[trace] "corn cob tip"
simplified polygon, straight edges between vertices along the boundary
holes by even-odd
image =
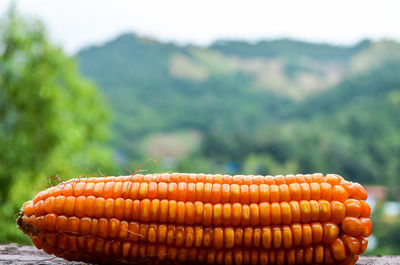
[[[22,220],[22,216],[24,215],[24,212],[22,208],[21,209],[17,216],[16,221],[17,224],[19,229],[24,232],[23,226],[24,224]]]
[[[16,221],[17,224],[19,229],[25,234],[29,235],[30,236],[38,233],[38,230],[31,224],[27,222],[24,222],[24,217],[26,217],[25,213],[24,212],[24,208],[23,206],[18,214]]]

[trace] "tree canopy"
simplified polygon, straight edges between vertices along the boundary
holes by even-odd
[[[105,144],[109,134],[108,124],[109,110],[95,85],[84,78],[78,73],[75,60],[65,55],[61,48],[51,44],[44,27],[39,21],[25,19],[19,16],[13,6],[0,23],[0,187],[0,222],[12,225],[12,217],[19,207],[35,193],[47,185],[49,176],[73,177],[79,174],[89,174],[96,173],[99,167],[103,170],[112,167],[112,152]],[[9,237],[3,233],[12,233],[15,229],[8,230],[1,228],[0,237],[4,240]]]

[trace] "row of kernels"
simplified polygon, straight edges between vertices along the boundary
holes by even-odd
[[[353,264],[357,261],[358,255],[346,255],[346,250],[343,242],[339,239],[333,245],[324,246],[319,244],[303,248],[275,249],[266,250],[254,248],[244,249],[237,248],[225,250],[208,249],[200,248],[181,248],[174,246],[170,246],[159,244],[146,244],[127,241],[94,239],[92,238],[78,238],[66,235],[56,235],[54,239],[49,239],[53,236],[46,236],[41,240],[36,238],[35,243],[49,253],[59,253],[67,249],[80,255],[91,254],[92,260],[97,263],[108,257],[125,262],[134,262],[139,260],[149,262],[156,260],[161,261],[195,262],[213,264],[223,264],[228,265],[235,264],[239,265],[246,264],[309,264],[313,263],[318,264]],[[64,256],[69,256],[65,252]]]
[[[55,197],[62,195],[66,197],[71,196],[91,196],[109,198],[151,199],[164,199],[184,201],[198,201],[214,203],[239,202],[244,204],[264,202],[276,202],[296,200],[317,200],[322,199],[330,201],[333,200],[344,202],[348,198],[348,194],[345,188],[340,185],[332,185],[329,183],[297,183],[274,185],[262,184],[258,185],[254,184],[248,185],[209,183],[197,182],[199,183],[174,182],[170,183],[162,182],[115,182],[114,181],[93,183],[79,182],[74,185],[71,183],[66,184],[62,187],[53,187],[48,190],[47,195],[42,198]],[[40,200],[34,200],[35,203]]]
[[[320,200],[280,202],[268,203],[269,202],[246,204],[234,203],[214,204],[197,201],[193,203],[172,200],[144,199],[145,200],[117,199],[107,199],[91,196],[87,197],[83,196],[76,197],[70,196],[60,196],[56,197],[50,197],[43,201],[39,201],[33,206],[36,217],[47,213],[64,214],[68,216],[86,217],[101,217],[123,219],[141,221],[147,222],[152,221],[182,224],[225,225],[239,225],[246,226],[251,225],[255,226],[260,225],[273,225],[297,223],[309,223],[313,221],[331,221],[340,224],[346,216],[346,208],[343,203],[336,201],[329,202],[325,200]]]
[[[238,247],[242,246],[247,247],[279,248],[282,247],[287,248],[299,246],[308,246],[312,244],[323,243],[331,243],[339,236],[339,229],[336,224],[329,222],[324,223],[316,222],[309,224],[297,224],[278,226],[252,227],[241,228],[227,227],[215,227],[187,226],[130,222],[126,221],[121,221],[115,218],[109,219],[102,218],[98,219],[85,217],[83,218],[60,216],[53,214],[38,217],[33,222],[34,226],[41,231],[46,230],[50,232],[65,233],[71,233],[81,236],[90,236],[99,237],[104,239],[111,238],[117,238],[123,240],[129,240],[135,242],[139,241],[189,247],[212,247],[217,249]]]
[[[73,179],[50,188],[37,194],[33,200],[35,203],[50,196],[56,196],[61,195],[68,196],[72,195],[76,196],[85,195],[108,196],[116,198],[122,195],[126,196],[130,191],[132,183],[146,183],[149,185],[152,183],[165,183],[160,187],[161,197],[165,189],[165,184],[175,183],[170,187],[173,191],[177,183],[195,184],[199,183],[206,184],[217,184],[221,185],[225,184],[230,185],[232,184],[249,186],[250,185],[259,185],[264,184],[269,186],[274,185],[279,186],[284,184],[286,185],[308,183],[329,184],[333,187],[340,184],[347,192],[349,198],[360,199],[365,200],[367,196],[365,189],[357,183],[345,181],[339,176],[330,174],[325,177],[321,174],[305,175],[298,175],[278,176],[274,177],[270,176],[231,176],[195,174],[162,174],[160,175],[138,175],[118,177]],[[155,186],[152,184],[150,188],[150,194],[157,194],[154,192]],[[325,189],[321,189],[322,194]]]

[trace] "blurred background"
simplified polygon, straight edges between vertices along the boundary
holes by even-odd
[[[366,186],[373,211],[374,228],[368,250],[369,254],[400,254],[400,30],[399,1],[312,1],[268,3],[264,1],[248,1],[245,5],[230,1],[202,1],[195,4],[188,1],[97,1],[1,0],[0,8],[0,242],[16,242],[29,244],[29,239],[16,228],[14,217],[21,205],[39,191],[62,180],[80,176],[127,175],[139,167],[149,173],[174,172],[271,175],[321,172],[336,173]]]

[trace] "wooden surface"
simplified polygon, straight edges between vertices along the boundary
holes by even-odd
[[[15,264],[19,265],[26,264],[36,265],[59,264],[64,264],[67,262],[65,260],[48,255],[42,251],[38,250],[34,247],[30,246],[20,246],[16,244],[9,244],[5,245],[0,245],[0,265],[11,264]],[[400,265],[400,256],[362,256],[357,263],[359,265],[371,265],[375,264],[384,265],[392,265],[390,264]],[[85,263],[73,262],[69,262],[66,264],[73,265],[83,264]]]
[[[13,244],[0,245],[0,265],[10,264],[23,265],[21,264],[37,265],[60,264],[65,264],[66,260],[59,258],[54,257],[56,256],[46,254],[44,251],[39,250],[32,246],[20,246],[16,244],[12,243]],[[69,262],[66,264],[76,265],[80,264],[81,265],[85,263],[73,262]]]

